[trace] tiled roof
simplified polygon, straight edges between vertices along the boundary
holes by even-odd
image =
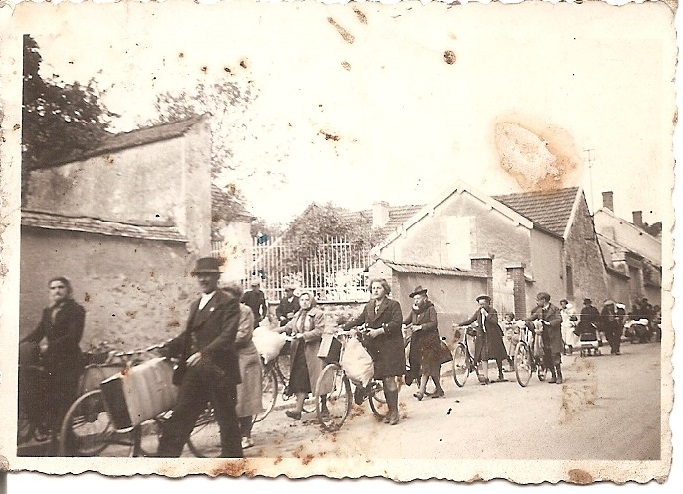
[[[47,164],[45,168],[56,166],[76,161],[80,161],[116,151],[179,137],[183,135],[195,124],[203,117],[193,117],[181,121],[154,125],[126,132],[114,134],[110,134],[104,138],[96,148],[85,151],[79,151],[70,155],[66,158]]]
[[[386,237],[397,228],[401,226],[404,222],[408,220],[424,207],[424,205],[405,205],[407,206],[388,207],[389,220],[387,222],[380,230],[382,237]]]
[[[379,229],[380,237],[383,238],[387,236],[406,221],[408,220],[425,206],[421,205],[406,205],[404,206],[390,206],[387,208],[389,217],[387,223]],[[344,211],[339,215],[343,218],[350,221],[360,223],[364,223],[368,228],[372,228],[373,216],[373,210],[363,210],[356,212]]]
[[[487,278],[487,274],[478,273],[471,271],[463,270],[456,268],[446,268],[424,265],[408,263],[397,263],[387,260],[379,259],[385,264],[394,270],[401,273],[410,273],[431,274],[440,275],[463,276]]]
[[[562,236],[569,221],[579,187],[572,187],[551,191],[522,193],[494,196],[493,198],[534,223],[556,235]]]
[[[188,242],[187,238],[179,232],[175,226],[151,225],[137,225],[125,223],[107,221],[84,217],[71,217],[42,212],[22,210],[21,226],[60,230],[93,233],[111,236],[118,236],[163,241]]]
[[[252,220],[256,218],[247,211],[243,205],[236,199],[224,191],[214,184],[211,185],[212,206],[212,223],[222,219],[227,222],[239,220]]]

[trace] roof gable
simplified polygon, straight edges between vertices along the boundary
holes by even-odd
[[[233,197],[214,184],[211,185],[212,207],[212,223],[223,219],[227,222],[242,220],[252,221],[256,218],[247,211],[243,205]]]
[[[572,211],[579,191],[579,186],[548,191],[539,191],[493,196],[493,198],[534,223],[556,235],[563,237],[572,215]]]
[[[159,124],[137,129],[131,131],[108,135],[103,138],[97,147],[86,151],[78,151],[60,160],[47,164],[40,168],[48,168],[78,161],[83,161],[90,158],[110,153],[143,145],[175,138],[182,136],[195,124],[204,117],[199,116],[175,122]]]

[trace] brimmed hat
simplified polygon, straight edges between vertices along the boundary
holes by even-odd
[[[614,305],[614,302],[613,301],[608,299],[609,300],[605,300],[603,305],[607,306],[608,305]]]
[[[252,287],[256,286],[260,286],[261,280],[257,278],[251,280],[250,285]]]
[[[489,302],[491,301],[491,297],[489,295],[485,294],[481,294],[477,296],[475,300],[476,301],[478,302],[479,300],[484,299],[488,300]]]
[[[584,298],[583,303],[586,304],[592,304],[592,300],[589,298]]]
[[[551,297],[547,292],[539,292],[536,297],[537,300],[541,300],[541,299],[545,300],[550,301]]]
[[[295,291],[295,286],[290,284],[291,285],[286,285],[284,288],[285,291]]]
[[[427,294],[428,289],[421,287],[423,286],[419,285],[409,294],[409,297],[413,298],[415,295],[422,294]]]
[[[202,273],[208,273],[221,274],[219,261],[217,258],[209,257],[205,258],[201,258],[197,260],[196,265],[194,269],[191,273],[193,276]]]

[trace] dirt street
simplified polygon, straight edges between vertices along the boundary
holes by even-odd
[[[560,385],[541,382],[534,376],[526,389],[518,385],[512,372],[504,374],[509,381],[482,386],[472,374],[463,388],[457,388],[449,373],[442,380],[446,394],[445,398],[418,401],[412,395],[416,387],[402,387],[400,395],[401,421],[396,427],[376,422],[366,401],[361,408],[356,406],[340,431],[333,433],[322,432],[312,413],[309,420],[294,421],[285,416],[283,410],[276,410],[254,428],[253,435],[256,445],[245,451],[247,457],[321,457],[499,459],[563,459],[648,460],[658,459],[660,454],[660,345],[652,343],[639,345],[623,344],[621,356],[610,356],[608,347],[600,357],[563,356],[565,383]]]

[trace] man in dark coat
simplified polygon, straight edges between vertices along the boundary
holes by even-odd
[[[294,315],[300,310],[299,299],[294,293],[294,286],[287,286],[285,289],[285,296],[280,301],[276,309],[276,315],[281,327],[286,325],[289,321],[293,319]]]
[[[478,296],[475,300],[480,306],[469,319],[458,324],[460,326],[465,326],[477,322],[475,346],[473,358],[477,364],[481,362],[482,366],[482,374],[478,376],[481,384],[487,384],[490,382],[488,378],[488,360],[495,359],[498,369],[498,381],[504,381],[502,360],[510,360],[503,343],[503,332],[499,324],[498,314],[495,308],[491,307],[491,296],[484,294]]]
[[[157,457],[179,457],[193,429],[197,419],[209,402],[212,404],[220,430],[222,457],[237,458],[242,457],[241,437],[236,412],[236,387],[241,381],[238,363],[238,357],[234,344],[240,318],[239,299],[216,288],[220,274],[218,261],[214,258],[202,258],[197,261],[196,267],[192,274],[196,276],[202,291],[202,297],[192,304],[186,329],[182,334],[165,345],[166,355],[181,358],[179,372],[182,376],[177,403],[173,408],[171,418],[165,422],[159,443]]]
[[[254,280],[251,284],[251,288],[244,293],[240,302],[250,307],[254,315],[254,328],[258,327],[260,322],[268,316],[268,308],[264,292],[260,290],[260,283],[258,280]]]
[[[581,310],[578,325],[577,323],[576,333],[579,337],[583,334],[592,334],[596,336],[590,340],[593,341],[597,340],[597,324],[600,318],[600,313],[597,308],[592,305],[592,300],[589,298],[585,298],[583,302],[584,306]]]
[[[614,302],[610,300],[606,300],[603,305],[603,308],[600,314],[600,325],[601,329],[605,334],[611,349],[611,354],[616,355],[620,355],[620,345],[623,326],[620,324],[616,309]]]
[[[34,396],[38,403],[29,412],[38,424],[44,421],[39,417],[44,417],[47,426],[55,430],[59,429],[62,419],[71,404],[76,398],[79,378],[83,368],[79,343],[83,335],[86,310],[73,299],[73,289],[68,279],[62,276],[51,279],[48,283],[49,295],[52,303],[50,307],[44,309],[41,320],[36,329],[22,340],[21,344],[31,344],[37,347],[44,338],[47,344],[42,353],[40,362],[44,365],[49,377],[45,385],[47,396]],[[44,434],[48,431],[38,431]]]
[[[561,325],[562,323],[561,312],[559,308],[550,303],[551,296],[545,292],[539,292],[536,298],[537,306],[533,309],[527,322],[540,321],[543,327],[541,335],[544,347],[544,365],[551,370],[552,378],[547,382],[561,384],[563,380],[561,368],[561,356],[564,349],[564,344],[562,338]]]
[[[366,343],[366,347],[373,360],[374,368],[374,379],[382,379],[389,412],[384,422],[394,426],[399,421],[398,408],[398,385],[396,378],[405,374],[405,353],[402,326],[402,313],[399,301],[387,298],[391,289],[386,279],[375,279],[370,281],[371,300],[366,304],[362,313],[356,318],[344,324],[344,329],[348,329],[365,324],[369,329],[368,333],[369,339]],[[354,398],[357,404],[362,403],[363,395],[363,389],[357,388]]]

